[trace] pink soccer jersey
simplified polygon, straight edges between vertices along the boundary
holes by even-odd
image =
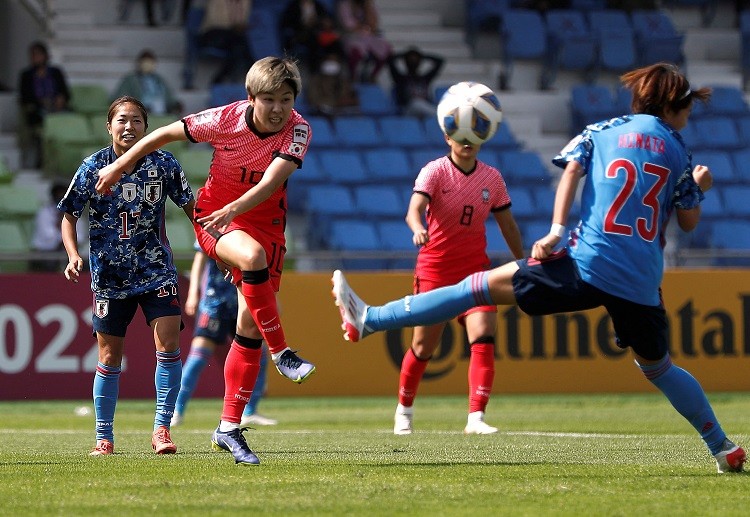
[[[214,148],[214,153],[205,187],[212,199],[227,203],[237,199],[259,182],[262,176],[274,158],[281,156],[291,160],[300,165],[307,151],[311,135],[310,126],[301,115],[293,110],[285,126],[278,133],[266,134],[257,132],[252,125],[252,111],[249,101],[245,100],[186,116],[183,120],[189,139],[194,142],[209,142]],[[286,206],[286,190],[284,186],[251,211],[256,216],[279,214]]]
[[[468,274],[487,268],[490,262],[486,252],[486,236],[485,223],[491,213],[508,207],[511,202],[504,180],[497,169],[479,161],[473,171],[465,173],[455,166],[449,158],[445,156],[428,163],[420,172],[415,182],[414,191],[428,195],[430,200],[425,214],[428,227],[429,241],[420,251],[417,261],[417,275],[426,279],[441,280],[449,276],[461,279]]]

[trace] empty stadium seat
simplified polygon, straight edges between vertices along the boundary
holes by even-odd
[[[508,151],[500,154],[501,163],[502,165],[501,172],[511,187],[516,184],[530,184],[540,188],[549,186],[551,177],[548,170],[537,153],[530,151]]]
[[[678,65],[684,64],[684,55],[683,50],[684,34],[677,31],[670,17],[666,12],[659,10],[636,9],[630,14],[636,36],[637,45],[640,64],[645,65],[663,61],[674,63]]]
[[[100,84],[72,84],[70,87],[70,108],[74,111],[86,115],[95,114],[105,118],[111,102],[110,95],[106,88]]]
[[[699,118],[687,125],[694,125],[698,138],[694,145],[694,149],[723,150],[733,150],[743,147],[742,141],[739,132],[735,123],[730,117],[722,116]]]
[[[728,215],[745,218],[750,217],[750,203],[747,202],[750,197],[750,186],[746,185],[737,185],[730,188],[726,188],[722,190],[725,210]],[[748,220],[743,221],[744,227],[743,233],[749,234],[748,227]]]
[[[355,87],[359,100],[359,109],[362,114],[369,115],[392,115],[397,113],[397,109],[395,103],[390,95],[384,91],[382,87],[375,83],[371,84],[367,83],[358,83]]]
[[[360,149],[370,147],[378,147],[384,145],[383,139],[374,118],[369,116],[351,116],[347,117],[338,117],[333,119],[333,127],[339,141],[342,145],[349,146]]]
[[[43,165],[46,173],[67,178],[71,178],[80,165],[84,157],[83,148],[92,146],[100,141],[94,136],[86,116],[79,113],[65,112],[48,113],[44,120],[42,133],[43,151]]]
[[[620,114],[615,111],[616,103],[612,92],[607,86],[592,84],[582,84],[573,86],[571,90],[571,134],[577,134],[587,125],[596,122],[611,118]]]
[[[364,157],[365,163],[370,176],[375,182],[394,183],[402,184],[406,182],[413,182],[419,169],[413,169],[408,155],[405,150],[398,148],[380,148],[364,151]]]
[[[601,69],[613,71],[624,71],[633,68],[638,62],[636,49],[635,34],[629,16],[624,10],[616,9],[589,10],[586,15],[593,33],[597,40],[599,49],[598,64]]]
[[[325,149],[318,152],[318,157],[320,160],[320,164],[326,175],[329,176],[334,183],[345,184],[349,185],[367,183],[378,179],[370,177],[359,152],[352,150],[337,150]]]
[[[551,9],[545,14],[549,45],[547,50],[548,56],[548,66],[547,73],[542,85],[543,88],[552,87],[557,71],[561,69],[583,71],[591,81],[595,78],[597,55],[597,42],[586,21],[582,12],[570,9]]]
[[[328,215],[355,216],[357,212],[353,196],[350,189],[341,185],[314,185],[309,187],[306,202],[306,208],[309,213]]]
[[[396,188],[391,186],[373,185],[363,185],[354,187],[353,188],[355,204],[359,214],[364,217],[405,217],[407,207],[403,203],[402,196]]]
[[[544,19],[538,11],[529,9],[508,9],[503,14],[500,29],[502,48],[501,56],[503,64],[503,70],[501,78],[501,88],[507,88],[511,87],[513,68],[513,63],[517,60],[540,60],[546,56],[548,50],[547,43],[547,33]]]
[[[209,107],[216,107],[226,105],[238,101],[248,99],[248,94],[244,83],[238,82],[236,83],[223,83],[215,84],[210,87],[209,103]]]
[[[693,165],[707,165],[710,169],[714,183],[719,184],[729,184],[737,182],[734,172],[734,165],[730,153],[724,151],[705,149],[701,149],[694,152],[692,161]]]
[[[731,154],[734,166],[734,171],[738,181],[745,184],[750,185],[750,148],[748,147],[731,152]]]
[[[336,147],[339,143],[335,132],[331,124],[327,118],[319,116],[308,116],[306,117],[311,129],[311,135],[310,146],[315,148],[326,147]]]
[[[377,252],[381,250],[382,246],[374,224],[370,221],[346,219],[348,220],[336,220],[332,222],[329,228],[328,245],[331,249],[346,252]],[[387,268],[387,259],[368,257],[359,258],[353,255],[343,257],[342,262],[344,268],[351,270],[375,270]]]
[[[415,147],[428,145],[429,140],[425,134],[425,130],[422,122],[419,118],[406,116],[386,116],[379,118],[378,123],[383,140],[388,145],[407,147]]]
[[[382,249],[391,252],[400,252],[405,256],[396,258],[389,259],[386,267],[390,270],[410,270],[414,268],[418,249],[414,246],[412,238],[413,234],[402,218],[398,220],[386,219],[388,220],[379,220],[375,223]]]
[[[175,155],[181,166],[188,180],[192,184],[204,184],[208,176],[209,169],[213,158],[213,150],[194,147],[189,147],[185,149],[177,151]]]
[[[8,184],[0,185],[0,215],[5,219],[33,219],[41,206],[41,201],[35,189],[28,186]]]

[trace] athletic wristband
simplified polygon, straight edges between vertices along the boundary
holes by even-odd
[[[560,238],[563,238],[565,234],[566,230],[565,226],[558,223],[553,223],[551,226],[550,231],[549,233],[556,236]]]

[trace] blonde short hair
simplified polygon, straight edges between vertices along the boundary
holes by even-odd
[[[246,76],[245,84],[248,95],[253,98],[260,93],[270,93],[279,90],[282,86],[286,84],[292,88],[295,98],[299,95],[302,87],[301,75],[298,67],[295,61],[287,58],[281,58],[270,56],[256,61],[249,70]]]

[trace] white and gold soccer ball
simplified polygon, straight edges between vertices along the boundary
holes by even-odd
[[[502,120],[502,111],[500,102],[492,89],[480,83],[467,81],[454,84],[444,93],[437,106],[437,116],[439,125],[445,134],[455,141],[464,144],[480,145],[492,138]]]

